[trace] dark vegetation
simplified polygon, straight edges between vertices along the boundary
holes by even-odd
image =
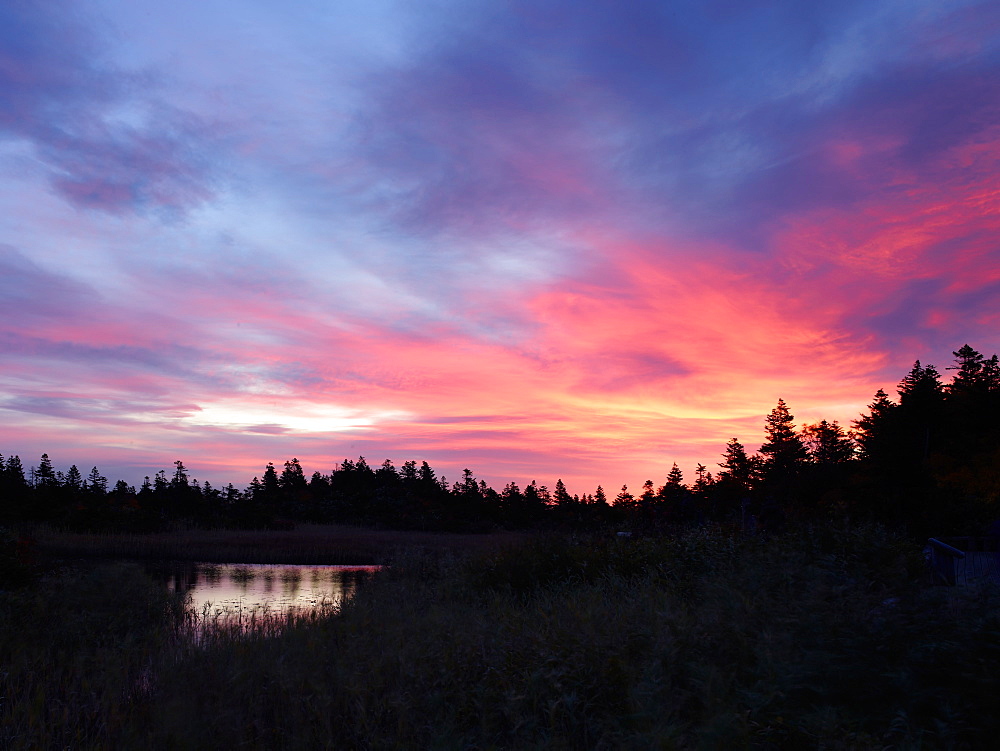
[[[346,525],[322,525],[300,524],[291,529],[269,530],[200,529],[196,528],[152,533],[84,533],[40,527],[33,530],[29,539],[35,559],[42,553],[48,558],[65,559],[110,558],[151,561],[191,561],[207,563],[226,563],[344,565],[380,565],[403,553],[418,551],[443,555],[459,555],[513,545],[530,538],[530,533],[504,530],[486,533],[453,533],[365,528]]]
[[[850,430],[826,421],[797,430],[782,400],[765,420],[766,443],[752,456],[733,438],[715,475],[700,465],[690,486],[675,465],[660,488],[649,480],[638,494],[569,496],[564,486],[492,489],[467,474],[450,486],[425,463],[373,469],[360,459],[307,479],[295,459],[242,489],[217,489],[190,479],[181,461],[136,491],[121,481],[110,490],[98,471],[57,473],[47,458],[26,473],[15,455],[4,460],[0,504],[0,716],[0,748],[782,748],[988,748],[1000,730],[995,704],[1000,662],[1000,592],[995,588],[957,590],[935,585],[920,551],[928,534],[984,534],[1000,513],[1000,366],[967,346],[958,351],[951,382],[918,361],[899,385],[895,401],[882,391]],[[317,560],[408,547],[334,613],[265,619],[248,630],[204,629],[192,640],[187,603],[153,584],[139,566],[105,562],[59,569],[52,554],[175,555],[178,549],[244,557],[247,550],[267,550],[274,561],[296,555]],[[487,530],[526,530],[515,540],[481,534]]]
[[[546,535],[518,548],[468,557],[406,556],[365,585],[336,614],[259,624],[248,632],[206,629],[199,639],[178,637],[184,604],[150,584],[139,567],[105,563],[92,570],[60,575],[0,597],[0,748],[510,748],[814,748],[843,749],[990,748],[1000,727],[995,708],[1000,622],[996,591],[961,592],[927,585],[919,547],[879,526],[802,527],[779,535],[742,537],[707,526],[672,536],[627,540]]]

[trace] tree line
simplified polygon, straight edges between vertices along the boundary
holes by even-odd
[[[18,455],[0,457],[0,525],[38,520],[73,529],[152,531],[184,523],[205,526],[276,527],[299,521],[348,523],[406,528],[473,531],[501,528],[598,528],[613,525],[654,532],[707,523],[771,529],[810,520],[850,517],[906,526],[914,535],[982,532],[1000,515],[1000,368],[996,354],[988,358],[967,344],[954,353],[953,375],[946,384],[936,367],[916,362],[897,386],[895,400],[880,388],[866,412],[847,428],[827,419],[797,428],[789,407],[781,398],[764,421],[765,441],[752,455],[736,437],[727,442],[716,472],[699,463],[689,484],[675,463],[659,486],[649,479],[635,494],[625,486],[611,499],[600,485],[591,494],[571,495],[560,479],[551,490],[534,482],[522,488],[512,481],[498,492],[467,470],[452,484],[426,462],[406,461],[398,468],[389,460],[374,468],[362,457],[340,463],[331,472],[306,474],[297,458],[286,460],[280,470],[272,462],[244,488],[216,487],[192,478],[182,461],[144,481],[138,489],[119,479],[112,487],[95,466],[85,477],[74,464],[65,473],[55,470],[47,454],[26,472]]]

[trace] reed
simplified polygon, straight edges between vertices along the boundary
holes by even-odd
[[[384,563],[399,551],[414,549],[441,552],[464,552],[490,549],[528,539],[526,533],[500,532],[485,534],[460,534],[370,529],[345,525],[300,525],[289,530],[184,529],[148,534],[116,533],[99,534],[70,532],[44,527],[33,531],[40,550],[48,555],[68,558],[85,557],[155,560],[187,560],[204,562],[281,563],[347,565],[364,565]]]
[[[41,591],[4,601],[4,637],[43,618],[61,619],[46,638],[46,646],[24,637],[4,653],[33,652],[4,677],[0,727],[13,729],[0,743],[13,748],[146,746],[169,748],[746,748],[990,748],[1000,725],[994,706],[1000,650],[1000,611],[997,593],[984,590],[960,596],[928,585],[918,548],[880,528],[807,529],[773,540],[741,539],[709,529],[674,538],[627,541],[544,538],[516,547],[470,554],[407,552],[338,608],[279,616],[262,610],[236,620],[177,608],[150,591],[136,626],[127,626],[103,604],[83,629],[42,601]],[[45,673],[69,652],[80,665],[107,665],[93,673],[81,667]],[[145,591],[137,569],[114,569],[138,591]],[[118,638],[104,638],[108,622]],[[119,648],[121,638],[139,649]]]

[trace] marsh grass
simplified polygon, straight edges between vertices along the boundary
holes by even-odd
[[[129,736],[155,688],[153,669],[175,637],[175,627],[183,618],[184,602],[155,585],[135,566],[109,564],[70,576],[64,574],[43,579],[33,587],[0,594],[0,748],[72,748],[109,747]]]
[[[104,605],[85,617],[86,627],[29,597],[20,606],[4,603],[4,635],[40,617],[62,618],[26,664],[6,674],[0,727],[17,729],[5,739],[12,748],[149,746],[159,748],[469,748],[548,749],[657,748],[896,749],[992,747],[1000,725],[995,705],[1000,648],[1000,617],[996,592],[984,590],[960,594],[928,586],[917,546],[877,528],[810,529],[775,539],[741,539],[706,529],[676,538],[627,541],[546,538],[519,547],[473,555],[408,553],[329,612],[252,613],[241,623],[203,617],[187,623],[198,639],[164,634],[164,595],[150,592],[136,626],[129,627]],[[81,666],[111,656],[82,689],[86,668],[59,668],[50,680],[44,666],[71,652]],[[136,646],[134,654],[105,637],[104,619]],[[84,706],[98,719],[85,722]]]
[[[48,528],[34,530],[40,551],[52,556],[214,562],[322,564],[337,565],[368,565],[384,563],[401,550],[424,550],[438,553],[489,550],[502,545],[523,541],[530,536],[525,533],[501,532],[486,534],[461,534],[384,530],[338,525],[301,525],[289,530],[260,530],[188,529],[146,534],[95,534],[70,532]]]

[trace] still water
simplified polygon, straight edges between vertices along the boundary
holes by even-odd
[[[213,620],[239,620],[262,615],[279,618],[322,610],[333,610],[353,594],[358,584],[378,570],[379,566],[341,566],[246,564],[174,563],[153,572],[166,586],[169,591],[187,594],[192,611],[201,617]]]

